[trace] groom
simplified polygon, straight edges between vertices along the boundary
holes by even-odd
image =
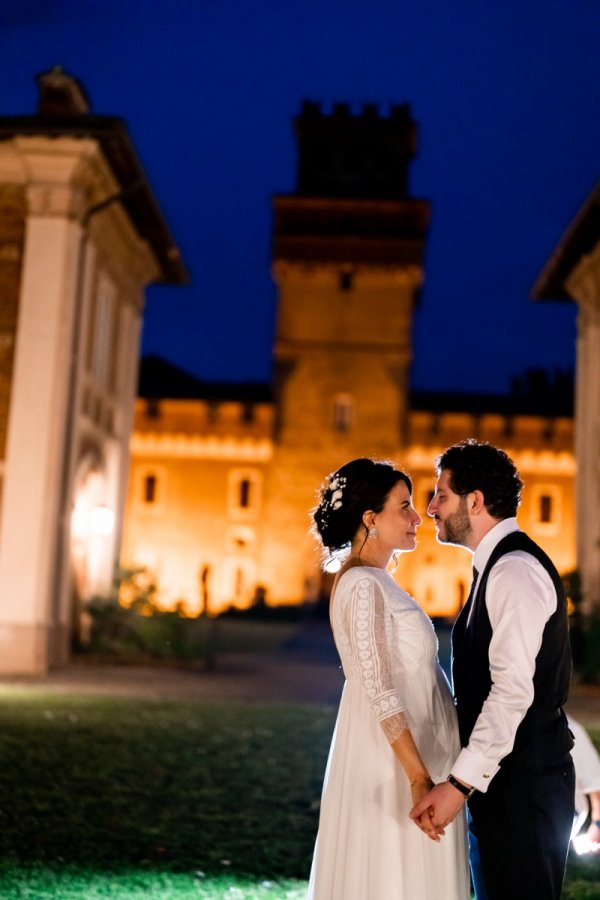
[[[574,807],[574,771],[569,751],[573,744],[562,707],[567,697],[571,669],[566,604],[560,577],[548,556],[519,529],[515,517],[523,485],[513,462],[502,450],[470,439],[450,447],[437,460],[438,486],[426,512],[435,519],[439,541],[466,547],[473,553],[474,581],[469,598],[454,626],[452,671],[462,749],[446,782],[436,785],[410,813],[415,821],[427,811],[440,834],[468,801],[471,867],[478,900],[553,900],[560,897]]]

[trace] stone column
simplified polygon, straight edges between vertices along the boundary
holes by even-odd
[[[75,175],[87,142],[71,142],[69,153],[56,142],[54,155],[37,155],[32,144],[24,152],[28,209],[22,267],[17,330],[9,412],[0,533],[0,671],[10,673],[44,673],[48,668],[50,643],[56,644],[54,605],[52,597],[63,461],[67,438],[65,430],[70,369],[69,365],[81,236],[81,213],[84,197]]]
[[[579,305],[577,348],[575,446],[577,466],[576,491],[577,542],[577,557],[582,583],[584,613],[600,612],[600,456],[599,452],[600,442],[600,242],[593,251],[582,259],[568,280],[566,287]]]

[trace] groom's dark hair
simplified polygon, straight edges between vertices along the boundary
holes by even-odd
[[[505,452],[489,444],[469,439],[460,442],[446,449],[436,460],[436,468],[438,475],[443,470],[448,470],[450,487],[457,495],[464,496],[476,490],[482,491],[486,509],[493,518],[503,519],[514,516],[520,503],[523,484],[515,465]]]

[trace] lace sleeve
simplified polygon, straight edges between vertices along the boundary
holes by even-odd
[[[374,713],[390,744],[408,727],[400,698],[393,684],[391,663],[387,638],[384,600],[380,586],[373,578],[361,578],[353,589],[351,598],[345,611],[345,626],[357,669]]]

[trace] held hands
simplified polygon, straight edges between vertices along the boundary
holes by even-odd
[[[423,798],[416,802],[409,814],[417,826],[433,840],[439,842],[440,838],[445,832],[445,827],[454,820],[464,805],[465,796],[448,782],[443,782],[432,787]]]
[[[439,835],[444,833],[443,829],[438,831],[432,824],[429,808],[426,807],[423,813],[417,817],[413,816],[414,809],[421,804],[422,801],[429,796],[435,785],[429,776],[418,778],[411,782],[411,789],[413,808],[410,814],[419,828],[433,840],[439,843],[440,839]]]
[[[592,852],[596,853],[600,853],[600,826],[597,820],[594,820],[590,825],[587,831],[587,836],[592,846]]]

